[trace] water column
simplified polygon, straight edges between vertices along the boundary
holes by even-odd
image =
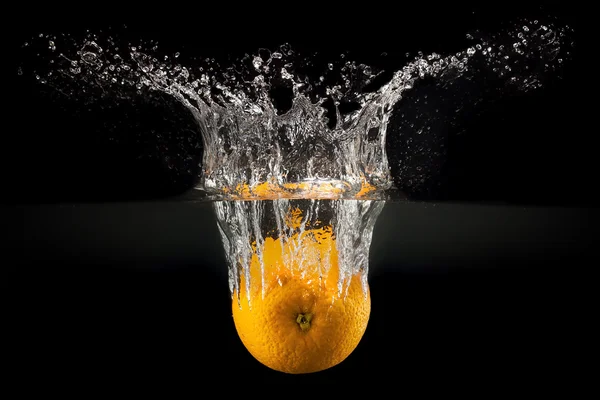
[[[360,200],[278,199],[271,200],[237,201],[219,201],[213,203],[228,263],[230,288],[232,295],[238,294],[242,280],[247,293],[264,296],[267,289],[283,275],[306,280],[322,278],[329,275],[332,269],[339,270],[336,293],[343,297],[350,277],[360,275],[365,294],[368,287],[369,252],[374,225],[386,202],[374,200]]]

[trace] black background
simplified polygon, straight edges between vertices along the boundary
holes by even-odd
[[[138,157],[145,152],[134,139],[108,143],[103,121],[113,120],[113,135],[129,138],[148,131],[193,133],[195,128],[186,112],[138,99],[117,109],[72,117],[77,104],[55,102],[37,85],[20,77],[8,77],[10,105],[3,149],[4,208],[8,306],[11,318],[8,326],[17,336],[7,344],[17,357],[10,369],[22,378],[68,386],[74,383],[108,385],[141,377],[143,384],[155,384],[153,377],[178,376],[182,384],[201,394],[203,382],[255,379],[256,384],[331,382],[396,384],[399,391],[418,382],[438,387],[449,381],[467,385],[485,383],[488,391],[520,383],[532,386],[563,383],[565,366],[575,352],[571,334],[578,329],[577,311],[571,304],[579,267],[589,265],[597,215],[593,193],[595,151],[585,122],[578,53],[559,80],[534,93],[488,104],[483,116],[464,119],[462,138],[454,145],[444,166],[442,189],[408,192],[414,202],[387,204],[374,233],[370,281],[374,306],[366,335],[356,351],[340,366],[316,375],[290,376],[267,370],[249,355],[237,337],[231,317],[224,256],[210,205],[168,200],[192,187],[195,174],[181,174],[166,168],[161,158]],[[547,7],[508,4],[491,7],[404,5],[392,13],[387,5],[342,6],[335,12],[298,4],[289,8],[181,7],[176,10],[140,8],[134,13],[104,5],[91,10],[40,8],[14,13],[18,23],[11,38],[16,49],[37,32],[81,32],[127,23],[130,34],[158,40],[167,50],[222,57],[290,42],[294,48],[321,52],[324,58],[350,49],[357,59],[374,60],[382,52],[453,52],[465,48],[465,33],[475,29],[497,31],[518,17],[539,18],[551,15],[577,29],[576,11],[565,4]],[[191,146],[185,150],[200,159],[201,149]],[[20,62],[18,50],[10,61]]]

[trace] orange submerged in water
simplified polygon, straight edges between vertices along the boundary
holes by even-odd
[[[368,289],[364,290],[359,272],[344,280],[340,294],[338,283],[340,274],[335,240],[330,228],[309,229],[286,240],[267,238],[261,247],[262,252],[255,251],[250,268],[250,289],[246,290],[246,278],[242,275],[239,292],[234,292],[232,308],[235,327],[244,345],[258,361],[274,370],[293,374],[317,372],[337,365],[349,356],[359,343],[366,329],[370,312],[370,295]],[[297,224],[292,213],[289,225]]]

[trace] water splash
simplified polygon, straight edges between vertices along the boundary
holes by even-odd
[[[515,29],[487,38],[468,35],[471,45],[453,54],[419,53],[386,79],[383,70],[349,60],[345,54],[322,65],[298,54],[286,43],[273,51],[262,49],[225,66],[210,58],[195,61],[186,66],[179,62],[180,54],[161,54],[155,42],[118,44],[118,39],[91,34],[82,42],[63,36],[41,35],[35,42],[43,42],[42,56],[49,60],[47,69],[31,71],[37,80],[85,104],[99,98],[126,99],[137,93],[158,92],[173,97],[190,111],[198,125],[204,146],[201,174],[197,188],[219,202],[213,202],[229,266],[231,293],[238,291],[243,276],[245,284],[261,287],[263,295],[268,284],[265,280],[266,255],[302,277],[312,271],[322,275],[336,264],[340,270],[339,291],[343,294],[345,278],[360,273],[365,289],[368,270],[368,254],[373,226],[383,204],[383,194],[393,186],[385,144],[389,123],[401,99],[420,81],[435,80],[437,85],[451,85],[457,78],[468,79],[483,72],[499,91],[525,91],[539,88],[547,77],[553,75],[570,55],[569,28],[532,21],[519,24]],[[253,268],[260,268],[260,283],[251,280]]]
[[[529,21],[520,23],[512,30],[487,38],[468,35],[473,44],[461,51],[448,55],[419,53],[402,68],[398,69],[387,82],[379,82],[384,71],[349,60],[345,54],[325,65],[318,66],[308,57],[302,58],[287,43],[274,50],[261,49],[255,54],[248,54],[229,65],[221,65],[214,59],[196,60],[188,66],[177,63],[180,54],[161,55],[155,42],[119,45],[117,39],[90,34],[82,43],[69,38],[44,35],[37,39],[44,41],[53,63],[49,71],[36,73],[39,79],[70,96],[77,95],[90,102],[95,96],[128,97],[135,91],[157,91],[171,96],[182,104],[193,114],[204,144],[204,155],[198,188],[216,199],[315,198],[350,198],[377,199],[393,185],[385,146],[388,126],[396,105],[420,80],[433,79],[445,86],[460,77],[469,77],[473,70],[486,72],[488,79],[501,81],[500,90],[530,90],[540,87],[548,75],[554,73],[569,54],[569,28]],[[307,74],[307,68],[317,73]]]

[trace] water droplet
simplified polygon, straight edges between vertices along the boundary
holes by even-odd
[[[263,63],[263,59],[259,56],[255,56],[253,59],[252,63],[255,69],[258,70],[259,70]]]
[[[54,51],[56,49],[54,41],[50,40],[48,46],[49,46],[48,48],[52,51]]]
[[[23,72],[21,67],[19,67],[17,71],[18,76],[19,75],[23,75]]]
[[[174,55],[174,58],[178,58],[180,55],[179,51],[178,53],[177,51]]]
[[[89,63],[93,63],[97,60],[97,56],[95,53],[89,52],[84,52],[81,56],[82,61]]]
[[[328,64],[328,69],[331,70],[333,70],[333,64],[331,63]]]
[[[523,26],[523,31],[528,32],[529,30],[528,26]]]

